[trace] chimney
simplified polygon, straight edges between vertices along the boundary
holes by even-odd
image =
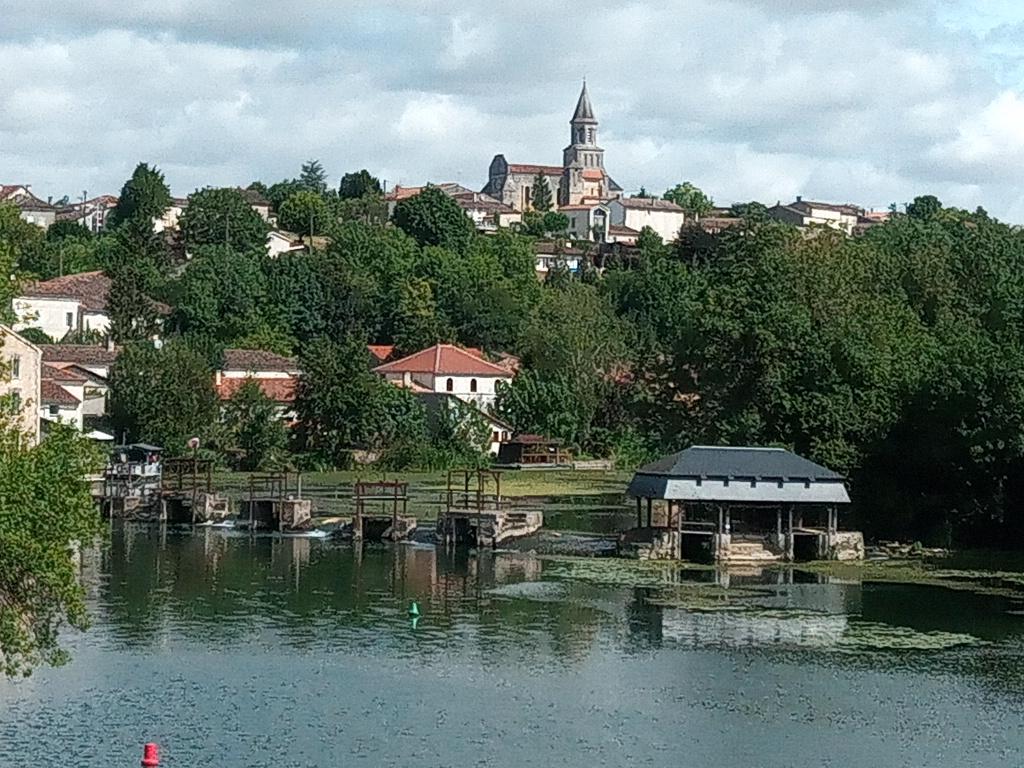
[[[797,195],[796,198],[796,202],[802,202],[802,197],[801,195]]]

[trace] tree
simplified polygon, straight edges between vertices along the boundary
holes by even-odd
[[[175,327],[184,334],[228,345],[260,327],[262,318],[261,311],[266,299],[266,279],[261,267],[262,256],[258,254],[239,253],[225,246],[204,246],[197,250],[177,285],[178,298],[173,318]]]
[[[456,253],[465,253],[475,236],[475,227],[472,221],[455,200],[436,187],[429,186],[417,195],[403,199],[396,204],[392,217],[394,224],[413,238],[422,246],[440,246],[451,250]]]
[[[103,529],[86,479],[102,466],[102,459],[94,447],[70,426],[53,425],[44,441],[35,445],[17,430],[10,418],[0,415],[0,599],[0,672],[9,676],[28,675],[38,664],[60,664],[68,657],[58,644],[60,630],[64,623],[81,630],[88,626],[83,588],[73,553],[74,546],[87,545]]]
[[[12,204],[0,203],[0,273],[3,277],[0,281],[0,321],[11,321],[10,308],[16,284],[8,278],[20,269],[28,269],[25,265],[26,260],[40,249],[44,235],[40,228],[21,219],[19,209]]]
[[[279,460],[287,445],[287,432],[278,414],[278,405],[265,394],[256,380],[248,379],[229,400],[224,409],[224,422],[232,448],[238,455],[237,468],[250,471],[265,468]]]
[[[264,252],[268,225],[258,213],[253,209],[240,191],[233,188],[207,188],[195,192],[189,196],[189,203],[179,222],[186,248],[193,249],[209,245],[222,245],[241,252]]]
[[[28,327],[17,332],[28,341],[37,345],[55,344],[56,340],[47,335],[41,328],[33,327]]]
[[[139,220],[151,223],[162,215],[170,205],[171,199],[170,192],[163,175],[156,167],[151,168],[146,163],[140,163],[135,169],[131,177],[123,186],[116,206],[110,214],[108,226],[117,226],[129,220]]]
[[[79,240],[89,240],[93,238],[93,233],[80,222],[72,220],[60,220],[54,222],[46,231],[46,240],[52,242],[57,242],[68,239]]]
[[[278,210],[278,221],[280,226],[285,229],[303,235],[322,235],[326,233],[331,224],[330,212],[326,203],[320,195],[308,190],[304,190],[293,194],[285,200]]]
[[[315,159],[312,159],[302,164],[299,180],[304,188],[321,196],[327,192],[326,173],[320,161]]]
[[[362,198],[368,196],[382,196],[382,187],[380,181],[369,173],[365,168],[357,172],[346,173],[341,179],[338,192],[339,196],[342,200],[350,200]]]
[[[921,196],[915,197],[914,201],[907,205],[907,215],[914,219],[923,220],[931,219],[938,215],[942,208],[942,203],[938,198],[932,195]]]
[[[545,213],[551,210],[553,204],[551,187],[546,177],[539,172],[534,178],[533,182],[532,197],[531,203],[534,210]]]
[[[128,441],[144,441],[163,446],[170,452],[182,451],[190,437],[208,435],[218,420],[218,406],[213,387],[213,372],[204,357],[181,341],[172,341],[158,347],[143,342],[125,345],[112,368],[110,379],[111,419],[117,435]]]
[[[430,284],[424,279],[413,279],[403,285],[394,323],[394,342],[397,355],[404,356],[449,339],[451,331],[439,317]]]
[[[300,366],[303,372],[297,388],[296,405],[300,443],[304,450],[311,451],[337,466],[346,466],[350,461],[350,451],[355,448],[379,450],[407,441],[420,441],[425,433],[425,419],[421,405],[407,390],[396,387],[370,371],[369,353],[363,340],[350,337],[341,342],[323,338],[310,342],[300,357]]]
[[[118,341],[149,339],[158,331],[161,309],[154,299],[165,287],[170,258],[166,245],[161,235],[154,232],[149,219],[128,219],[117,228],[107,256],[107,275],[112,279],[107,309],[111,319],[111,336]]]
[[[697,187],[687,180],[666,191],[663,195],[663,199],[674,202],[688,213],[699,216],[709,213],[713,207],[713,200],[705,194]]]
[[[297,193],[303,191],[309,191],[303,183],[296,179],[285,179],[274,184],[267,188],[265,195],[272,205],[275,211],[280,211],[281,207],[288,198]]]

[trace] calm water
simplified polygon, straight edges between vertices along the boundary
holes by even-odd
[[[656,605],[667,593],[651,586],[593,584],[593,569],[521,554],[451,556],[426,546],[364,547],[295,539],[249,538],[212,532],[191,536],[141,529],[121,532],[84,563],[95,623],[89,633],[67,637],[75,658],[70,665],[14,683],[0,682],[0,766],[136,767],[144,741],[158,741],[168,768],[287,766],[665,766],[1015,766],[1024,758],[1024,621],[1011,601],[933,588],[823,583],[799,574],[729,575],[727,591],[713,586],[716,601],[747,594],[748,610],[723,611]],[[423,615],[415,628],[406,614],[411,600],[418,600]],[[724,582],[720,574],[697,572],[694,582]],[[893,650],[900,643],[934,650]]]

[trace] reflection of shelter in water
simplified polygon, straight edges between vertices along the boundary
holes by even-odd
[[[636,500],[637,527],[621,534],[620,551],[639,558],[706,558],[726,562],[765,562],[802,559],[862,559],[864,539],[860,533],[838,531],[838,506],[850,503],[842,475],[780,448],[695,446],[641,468],[632,479],[627,493]],[[645,503],[647,518],[644,526],[643,515]]]

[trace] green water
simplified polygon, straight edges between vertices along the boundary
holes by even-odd
[[[86,633],[66,636],[74,660],[64,668],[42,670],[26,681],[0,682],[0,766],[136,767],[144,741],[159,741],[166,768],[328,766],[753,766],[762,767],[1015,766],[1024,755],[1024,617],[1013,600],[933,587],[825,582],[801,572],[723,573],[547,559],[521,553],[447,554],[428,546],[353,546],[301,539],[257,538],[208,531],[194,536],[140,528],[114,531],[110,543],[86,555],[82,566],[95,625]],[[414,628],[407,612],[414,599],[423,614]]]

